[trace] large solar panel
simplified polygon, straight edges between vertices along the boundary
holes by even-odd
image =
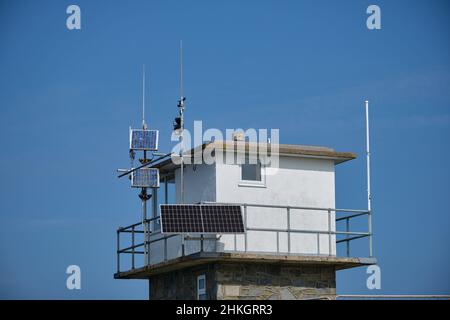
[[[158,148],[158,140],[159,132],[160,131],[156,130],[131,129],[130,130],[130,149],[137,150],[156,151]]]
[[[205,233],[244,233],[244,228],[243,224],[241,211],[241,207],[237,205],[203,205],[201,208],[204,230]]]
[[[160,205],[161,221],[162,229],[164,233],[181,233],[186,232],[199,233],[203,233],[203,227],[201,215],[200,206],[198,205]]]
[[[160,204],[161,227],[162,233],[221,233],[245,233],[241,210],[241,206],[237,205],[192,204],[186,205],[184,204]]]
[[[141,188],[155,188],[159,187],[159,170],[155,168],[142,168],[132,172],[131,177],[131,185],[132,187]]]

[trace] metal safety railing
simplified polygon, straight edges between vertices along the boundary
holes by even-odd
[[[320,242],[320,236],[324,235],[328,236],[328,255],[333,255],[333,241],[336,244],[345,244],[346,256],[350,258],[350,243],[355,240],[365,238],[369,238],[368,252],[368,256],[372,258],[372,234],[371,211],[366,210],[344,209],[312,207],[271,205],[240,203],[233,203],[241,206],[243,213],[243,220],[245,229],[244,238],[244,250],[238,250],[237,245],[237,234],[234,235],[234,250],[225,250],[228,252],[252,252],[248,247],[248,231],[272,232],[276,234],[276,251],[270,252],[264,252],[270,254],[288,254],[297,253],[292,251],[292,234],[315,234],[317,242],[317,255],[321,255]],[[168,248],[167,243],[168,239],[178,236],[182,236],[181,247],[181,257],[186,254],[185,245],[186,241],[200,241],[200,251],[203,251],[205,241],[218,240],[213,238],[206,238],[202,235],[194,237],[185,234],[181,235],[177,234],[162,234],[159,227],[160,217],[155,217],[128,226],[118,228],[117,233],[117,272],[120,272],[121,266],[121,255],[126,254],[131,255],[131,269],[136,269],[136,257],[138,255],[144,258],[140,266],[150,265],[150,258],[152,253],[150,249],[151,245],[157,242],[162,242],[162,256],[163,261],[168,261]],[[286,218],[286,228],[265,228],[249,226],[249,208],[263,208],[280,209],[285,210]],[[297,229],[292,226],[292,215],[298,210],[312,212],[319,214],[325,214],[327,217],[327,226],[326,230],[317,230]],[[350,231],[350,223],[352,219],[367,216],[367,231]],[[280,250],[280,234],[284,232],[287,236],[287,251]],[[122,236],[126,234],[130,235],[127,246],[122,248],[121,243]],[[341,222],[345,223],[345,228],[342,232],[337,230],[337,225]],[[227,203],[207,202],[201,202],[205,204],[225,204]]]

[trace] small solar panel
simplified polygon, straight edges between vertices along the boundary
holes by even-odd
[[[192,204],[186,205],[184,204],[160,204],[161,227],[162,233],[239,233],[245,233],[241,210],[241,206],[237,205]]]
[[[141,188],[155,188],[159,187],[159,170],[155,168],[142,168],[132,172],[131,177],[131,185],[132,187]]]
[[[131,129],[130,130],[130,149],[137,150],[156,151],[158,148],[158,140],[159,132],[160,131],[156,130]]]

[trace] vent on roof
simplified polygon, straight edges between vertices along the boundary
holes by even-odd
[[[245,140],[245,136],[244,133],[240,132],[234,132],[232,135],[232,140],[235,141],[243,141]]]

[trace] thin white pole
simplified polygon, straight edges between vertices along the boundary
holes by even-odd
[[[369,119],[369,101],[366,100],[365,103],[366,125],[366,155],[367,169],[366,167],[367,173],[367,206],[369,214],[368,215],[368,221],[369,243],[369,257],[373,257],[373,247],[372,224],[372,220],[371,197],[371,188],[370,165],[370,142]]]
[[[182,40],[180,40],[180,97],[183,98],[183,47]]]
[[[371,190],[370,169],[370,143],[369,122],[369,101],[365,101],[366,121],[366,147],[367,177],[367,195],[368,207],[368,211],[371,211]]]
[[[143,64],[143,68],[142,89],[142,125],[143,129],[146,129],[145,118],[145,64]]]

